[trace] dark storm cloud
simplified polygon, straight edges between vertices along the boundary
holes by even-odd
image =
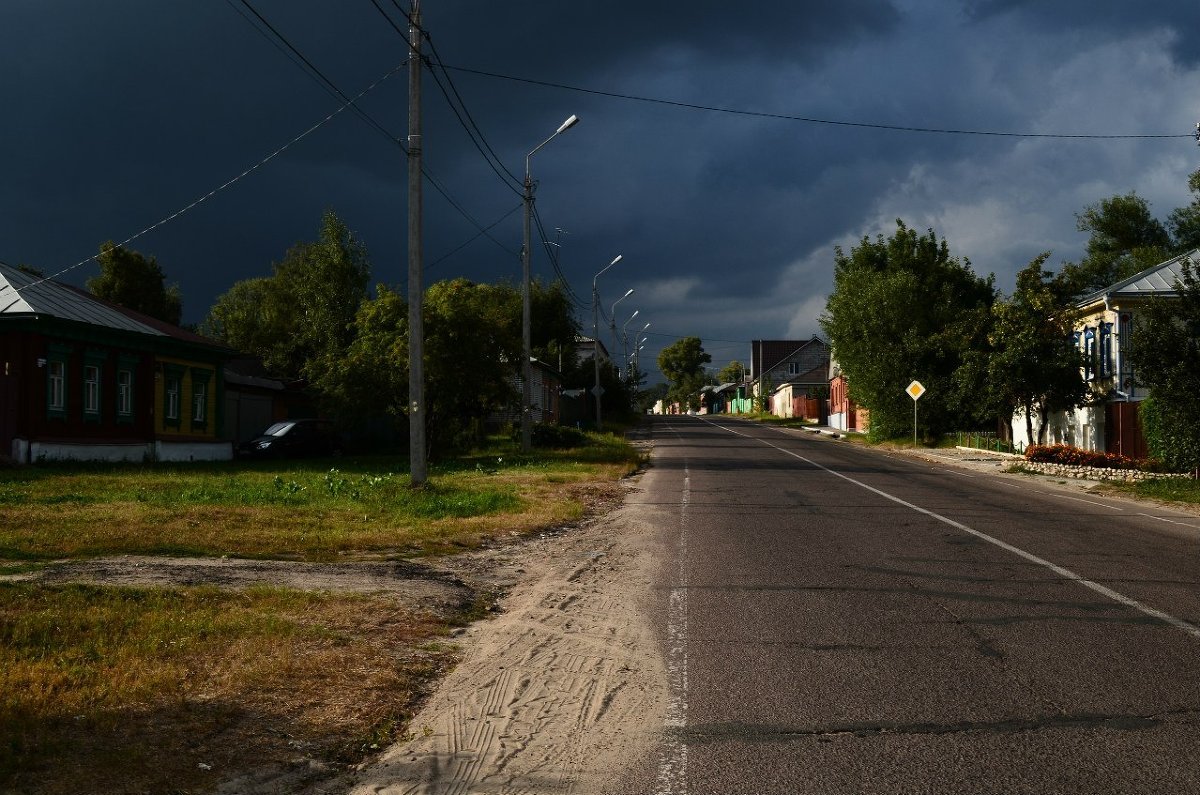
[[[449,65],[591,90],[580,91],[452,70],[450,76],[504,166],[521,177],[525,155],[573,112],[584,121],[532,159],[539,210],[590,328],[590,280],[617,252],[626,255],[599,283],[605,307],[630,286],[638,290],[620,309],[653,322],[654,332],[711,336],[715,358],[745,358],[736,340],[813,334],[829,283],[833,247],[892,229],[898,216],[918,228],[933,227],[1006,290],[1016,269],[1045,248],[1068,260],[1082,248],[1073,213],[1105,196],[1137,188],[1162,216],[1183,202],[1195,152],[1191,140],[1086,142],[899,132],[705,111],[601,95],[622,94],[739,110],[879,125],[1038,133],[1187,133],[1195,123],[1195,58],[1184,46],[1200,12],[1179,4],[979,3],[962,8],[928,0],[718,4],[714,2],[597,3],[425,0],[421,7],[438,55]],[[12,0],[0,5],[0,259],[58,270],[175,212],[277,149],[341,105],[237,12],[242,2],[185,3]],[[367,243],[377,281],[404,282],[405,157],[389,136],[404,137],[407,105],[403,72],[368,94],[360,103],[385,134],[347,110],[238,183],[131,244],[158,259],[184,292],[186,320],[200,320],[215,297],[239,279],[264,275],[292,244],[315,236],[321,212],[332,206]],[[516,278],[521,240],[518,187],[489,170],[429,74],[424,81],[426,166],[462,210],[493,230],[430,268],[429,277]],[[252,4],[344,91],[354,94],[406,60],[406,45],[368,0],[251,0]],[[478,234],[478,228],[427,183],[425,189],[426,262],[433,262]],[[554,271],[539,247],[534,272],[550,278]],[[95,271],[84,265],[63,277],[80,284]],[[643,364],[671,339],[655,336]]]

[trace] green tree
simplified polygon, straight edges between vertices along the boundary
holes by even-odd
[[[108,240],[100,246],[100,253],[96,260],[100,268],[100,275],[86,281],[87,288],[93,295],[173,325],[179,325],[182,315],[182,298],[178,285],[166,285],[164,272],[153,256],[147,258],[138,252],[121,247]]]
[[[719,383],[742,383],[746,370],[746,366],[737,360],[731,360],[728,365],[720,370],[717,377]]]
[[[1185,260],[1182,266],[1182,276],[1176,287],[1178,298],[1156,298],[1139,312],[1131,349],[1131,357],[1139,385],[1149,388],[1151,401],[1142,409],[1151,453],[1172,468],[1183,471],[1200,469],[1200,284],[1195,263]]]
[[[366,300],[370,269],[366,248],[331,210],[323,215],[318,241],[295,244],[273,268],[272,276],[239,282],[217,299],[201,329],[235,348],[261,357],[269,370],[286,377],[320,380],[320,374],[341,356],[354,337],[353,324],[360,305]]]
[[[1007,419],[1019,408],[1024,413],[1028,440],[1034,440],[1033,417],[1040,417],[1037,436],[1038,443],[1043,442],[1049,413],[1071,409],[1082,404],[1089,393],[1081,373],[1082,357],[1072,341],[1073,318],[1067,287],[1043,266],[1051,254],[1045,251],[1018,273],[1015,291],[1009,299],[997,301],[992,307],[993,321],[988,339],[991,348],[986,351],[987,391],[997,416]]]
[[[1066,263],[1062,271],[1065,282],[1075,296],[1081,296],[1100,289],[1168,259],[1174,251],[1174,244],[1165,226],[1152,215],[1145,199],[1133,193],[1114,196],[1087,207],[1077,217],[1077,230],[1089,233],[1085,256],[1079,263]]]
[[[835,251],[834,287],[820,321],[857,401],[870,410],[872,434],[885,437],[900,436],[911,430],[912,404],[904,389],[912,379],[920,380],[929,392],[921,399],[921,422],[927,434],[980,425],[985,419],[987,406],[979,401],[981,368],[964,368],[970,352],[984,347],[995,290],[992,279],[976,276],[967,260],[951,256],[948,245],[931,230],[922,236],[898,219],[896,232],[889,238],[864,239],[846,255],[839,247]]]
[[[668,395],[671,400],[685,404],[692,409],[699,409],[698,392],[705,383],[704,365],[712,362],[711,355],[703,351],[702,342],[698,337],[693,336],[679,339],[659,352],[657,362],[659,369],[671,385]]]
[[[1189,190],[1193,195],[1193,199],[1189,205],[1173,210],[1169,217],[1167,224],[1173,238],[1176,253],[1183,253],[1200,248],[1200,168],[1189,176],[1188,183]]]

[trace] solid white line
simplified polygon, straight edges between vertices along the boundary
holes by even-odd
[[[1119,512],[1123,512],[1122,508],[1115,506],[1090,500],[1070,496],[1036,489],[1030,489],[1031,492],[1058,498],[1082,502],[1110,509]]]
[[[907,501],[824,466],[812,460],[762,439],[756,438],[713,422],[707,422],[726,431],[760,442],[778,451],[803,461],[808,464],[896,503],[981,539],[1030,562],[1043,567],[1067,580],[1073,581],[1113,601],[1156,619],[1196,638],[1200,638],[1200,627],[1133,599],[1054,563],[966,525]]]
[[[1140,513],[1137,515],[1156,520],[1161,522],[1174,524],[1187,527],[1194,529],[1200,529],[1200,525],[1195,525],[1166,518],[1144,513]]]

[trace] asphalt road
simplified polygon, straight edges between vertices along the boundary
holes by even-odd
[[[1023,478],[978,476],[834,441],[725,418],[660,417],[652,424],[655,458],[634,499],[661,530],[664,561],[654,613],[669,668],[670,702],[659,748],[611,787],[613,792],[693,793],[1200,793],[1200,519],[1117,500],[1044,489]]]

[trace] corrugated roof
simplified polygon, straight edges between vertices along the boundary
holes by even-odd
[[[40,316],[76,321],[109,328],[157,336],[166,336],[163,332],[77,289],[49,280],[43,280],[0,262],[0,316]]]
[[[1200,249],[1195,249],[1147,269],[1092,294],[1081,300],[1079,306],[1085,306],[1107,297],[1143,297],[1168,295],[1172,296],[1176,294],[1175,284],[1182,279],[1182,265],[1185,260],[1189,260],[1195,265],[1200,265]]]

